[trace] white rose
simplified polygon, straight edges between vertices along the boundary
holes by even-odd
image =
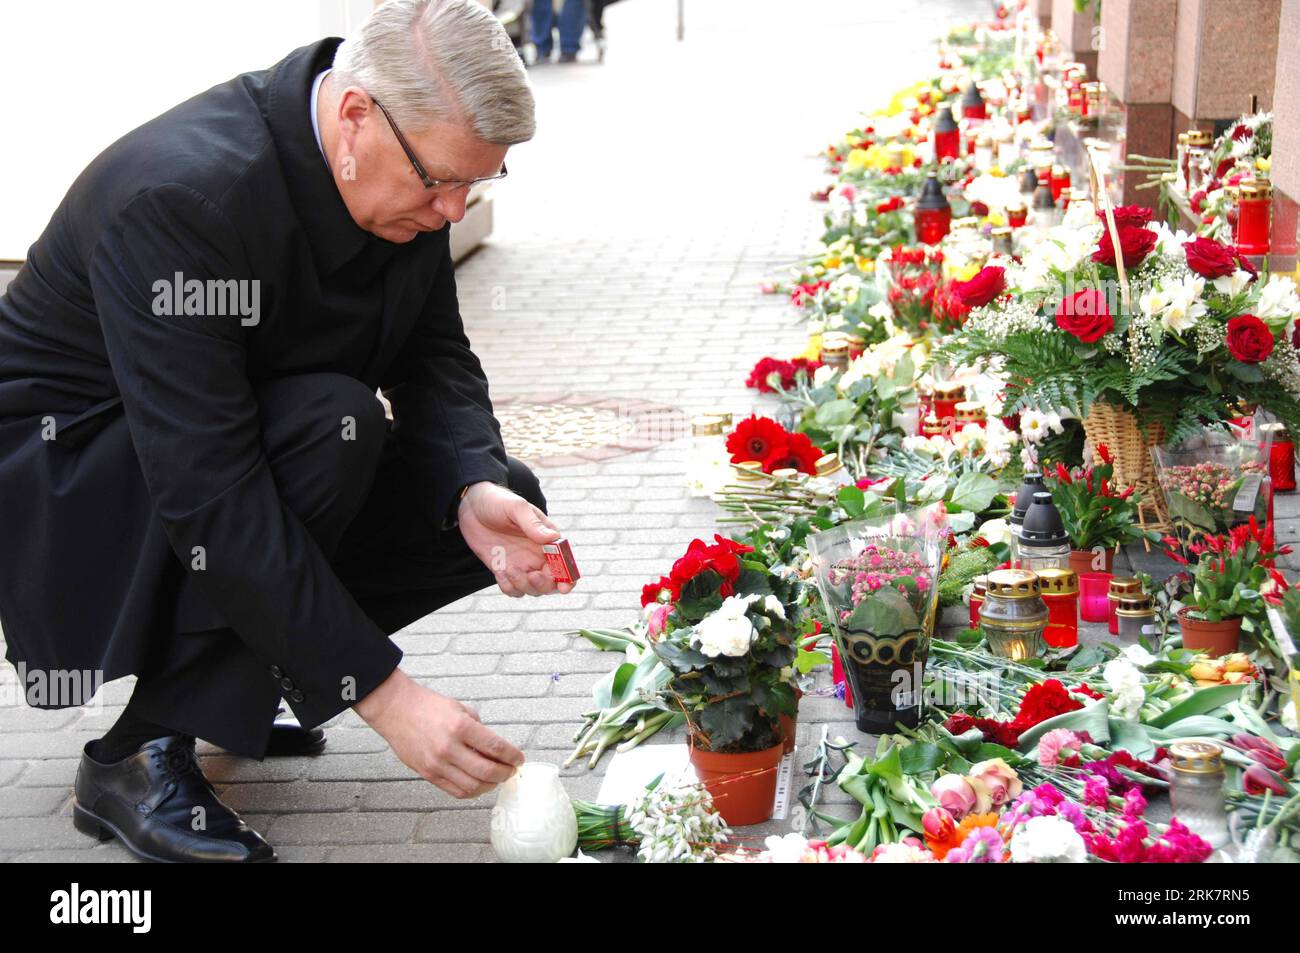
[[[1017,828],[1010,844],[1011,859],[1013,863],[1085,863],[1087,855],[1086,845],[1074,826],[1067,819],[1051,815],[1031,818]]]
[[[716,613],[705,618],[696,628],[694,635],[703,654],[711,658],[721,655],[736,657],[747,654],[755,634],[754,626],[746,616],[737,618]]]

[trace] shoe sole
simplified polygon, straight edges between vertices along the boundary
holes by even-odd
[[[75,829],[102,842],[115,838],[133,855],[143,860],[156,863],[181,863],[176,861],[159,858],[137,848],[112,824],[95,815],[74,801],[72,814],[73,824]],[[275,862],[278,858],[273,851],[271,856],[261,861],[249,861],[252,863]]]

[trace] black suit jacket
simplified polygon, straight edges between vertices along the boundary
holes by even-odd
[[[331,63],[339,39],[328,39],[296,51],[268,70],[244,74],[187,101],[110,145],[75,182],[0,303],[0,520],[5,528],[0,610],[10,660],[36,668],[102,669],[106,680],[143,669],[158,644],[175,630],[177,575],[191,570],[193,547],[203,546],[207,565],[193,579],[212,607],[265,663],[290,671],[305,701],[289,701],[304,724],[317,724],[360,698],[390,673],[402,654],[357,605],[301,523],[279,498],[262,446],[254,387],[260,380],[303,372],[336,371],[383,390],[392,403],[400,451],[427,491],[423,501],[430,520],[443,528],[461,486],[483,480],[507,484],[507,460],[484,375],[462,328],[446,228],[399,246],[370,235],[354,224],[335,187],[312,131],[308,100],[314,77]],[[255,325],[234,316],[158,315],[155,282],[183,279],[259,281],[261,314]],[[346,678],[356,687],[350,699],[339,690]]]

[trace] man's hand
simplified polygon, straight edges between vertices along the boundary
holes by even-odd
[[[525,759],[521,751],[481,723],[476,713],[459,702],[420,686],[398,668],[385,681],[354,706],[358,714],[387,741],[400,760],[422,777],[458,799],[473,798],[485,793],[509,778]]]
[[[494,574],[501,591],[510,596],[541,595],[553,592],[568,593],[574,588],[572,583],[556,583],[548,567],[541,545],[563,536],[542,510],[506,488],[490,482],[472,484],[459,505],[458,514],[459,527],[468,546]]]

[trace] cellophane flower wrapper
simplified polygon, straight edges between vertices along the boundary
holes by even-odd
[[[1221,535],[1254,517],[1261,526],[1267,522],[1271,508],[1272,488],[1269,476],[1269,458],[1272,440],[1271,432],[1260,428],[1258,416],[1249,427],[1225,431],[1210,430],[1175,447],[1159,446],[1152,448],[1158,481],[1168,509],[1171,532],[1180,542],[1185,557],[1191,557],[1188,547],[1203,541],[1206,536]]]
[[[918,723],[923,668],[933,633],[937,603],[937,582],[948,537],[947,516],[942,504],[851,521],[808,537],[817,582],[853,695],[858,730],[874,733],[893,730],[896,721],[910,727]]]

